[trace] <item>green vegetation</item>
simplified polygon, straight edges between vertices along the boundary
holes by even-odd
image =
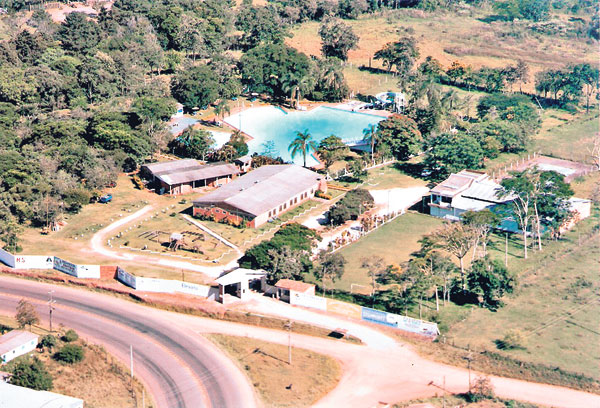
[[[70,329],[65,332],[65,333],[61,338],[61,340],[68,343],[76,341],[79,337],[77,333],[72,329]]]
[[[55,360],[69,364],[74,364],[79,362],[83,360],[84,356],[84,352],[82,347],[78,345],[74,344],[66,344],[58,351],[52,356]]]
[[[335,387],[340,378],[341,372],[339,364],[335,359],[310,351],[298,348],[292,348],[292,364],[288,365],[288,350],[286,346],[249,338],[212,334],[206,336],[227,352],[243,369],[258,392],[264,405],[268,407],[307,407],[312,405],[328,392]]]
[[[374,206],[374,199],[368,191],[364,189],[358,188],[350,191],[329,210],[328,215],[330,222],[334,225],[340,225],[349,220],[356,220],[359,216]]]
[[[31,358],[19,359],[16,363],[12,365],[11,370],[12,376],[9,382],[12,384],[37,390],[51,390],[53,386],[52,377],[47,370],[43,362],[36,357]]]

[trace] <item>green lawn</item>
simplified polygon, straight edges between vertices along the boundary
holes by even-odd
[[[593,147],[593,137],[597,134],[600,129],[598,113],[582,114],[568,121],[557,119],[561,117],[552,111],[544,114],[544,119],[552,122],[557,125],[543,128],[534,140],[534,150],[543,152],[543,154],[552,155],[566,159],[580,161],[586,161],[589,157],[588,148]]]
[[[600,252],[600,243],[597,236],[580,242],[580,236],[585,237],[599,221],[597,210],[592,218],[584,221],[560,241],[547,243],[542,253],[532,251],[528,260],[523,260],[522,247],[517,237],[509,242],[509,268],[518,273],[520,285],[516,293],[505,299],[506,305],[495,312],[472,306],[454,306],[441,312],[441,322],[451,327],[447,335],[458,345],[464,348],[468,345],[478,350],[497,350],[495,340],[501,339],[509,329],[519,330],[526,336],[525,349],[501,351],[511,357],[519,360],[556,366],[568,371],[582,373],[600,380],[600,350],[597,346],[600,341],[600,283],[598,279]],[[504,259],[504,243],[502,237],[495,237],[490,253],[497,259]]]
[[[347,262],[343,278],[335,283],[335,288],[350,291],[352,284],[364,285],[368,287],[355,287],[354,291],[369,293],[370,281],[366,271],[361,266],[361,259],[364,257],[381,256],[387,264],[399,264],[408,260],[411,253],[419,249],[418,240],[426,234],[434,230],[442,224],[443,220],[418,213],[409,212],[339,251],[346,258]]]
[[[425,186],[427,182],[421,179],[415,178],[406,173],[400,169],[397,163],[393,163],[381,167],[372,169],[367,172],[368,176],[364,182],[335,181],[331,184],[352,188],[359,187],[367,189],[379,189],[404,188],[421,186]]]

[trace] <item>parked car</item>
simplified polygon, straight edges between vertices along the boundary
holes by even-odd
[[[102,203],[109,203],[112,199],[113,198],[111,194],[107,194],[105,195],[104,195],[99,198],[99,202]]]

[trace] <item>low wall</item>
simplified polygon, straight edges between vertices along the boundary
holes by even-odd
[[[53,269],[54,265],[54,259],[52,256],[38,255],[18,255],[14,256],[15,262],[13,268],[16,269]]]
[[[292,293],[290,300],[290,304],[312,308],[374,323],[383,325],[405,331],[432,337],[438,336],[439,332],[436,322],[434,323],[373,309],[342,301],[311,295],[296,293]]]

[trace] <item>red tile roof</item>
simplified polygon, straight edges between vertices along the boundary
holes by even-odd
[[[288,279],[280,279],[275,285],[276,287],[295,291],[303,293],[315,287],[315,285],[306,283],[300,281],[296,281]]]

